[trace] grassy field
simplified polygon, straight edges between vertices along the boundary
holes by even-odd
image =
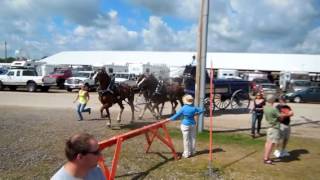
[[[292,137],[287,148],[292,156],[282,159],[273,159],[276,161],[274,165],[266,165],[262,162],[265,139],[265,137],[262,137],[254,139],[245,134],[221,133],[213,133],[213,168],[218,169],[219,173],[223,179],[319,179],[320,175],[318,168],[320,164],[320,141],[317,139],[311,139]],[[185,159],[175,163],[183,169],[186,175],[197,173],[199,174],[198,178],[206,178],[201,172],[206,172],[208,163],[208,146],[209,132],[204,132],[199,134],[197,140],[197,146],[200,153],[196,156],[189,159]],[[173,130],[171,134],[175,138],[181,138],[180,132]]]
[[[319,179],[320,175],[320,140],[294,137],[289,142],[288,149],[291,154],[289,158],[279,160],[273,165],[265,165],[262,161],[265,137],[253,139],[246,134],[242,133],[213,133],[213,156],[212,167],[218,170],[216,179],[278,179],[298,180],[303,179]],[[184,180],[197,179],[213,179],[206,176],[206,172],[208,172],[209,132],[203,132],[197,136],[197,154],[191,158],[175,161],[167,147],[157,140],[152,144],[150,153],[146,154],[143,147],[146,143],[144,136],[139,136],[124,143],[122,149],[116,175],[116,179],[162,179],[169,180],[180,179]],[[2,143],[9,142],[13,142],[13,145],[19,145],[24,142],[23,146],[17,146],[24,149],[17,149],[6,156],[1,156],[0,167],[0,179],[49,179],[56,170],[65,162],[65,158],[63,154],[64,140],[64,136],[72,134],[66,130],[52,130],[43,132],[34,130],[33,136],[26,136],[27,132],[22,131],[23,127],[17,132],[25,134],[19,141],[13,141],[13,139],[19,139],[13,136],[2,136],[0,139]],[[182,139],[180,130],[174,126],[170,126],[169,129],[176,151],[182,152]],[[111,131],[105,128],[89,127],[89,121],[88,124],[83,124],[83,127],[93,129],[90,133],[94,133],[100,137],[105,137],[103,134]],[[114,147],[103,151],[107,166],[111,165],[114,149]],[[47,134],[51,135],[44,139],[42,134]],[[5,154],[1,149],[1,154]],[[46,123],[42,126],[48,126]]]

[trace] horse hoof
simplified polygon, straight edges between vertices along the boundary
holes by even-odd
[[[111,123],[109,122],[107,122],[106,125],[107,127],[111,127]]]

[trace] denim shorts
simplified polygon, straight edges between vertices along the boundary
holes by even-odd
[[[280,124],[280,129],[281,131],[280,136],[281,134],[281,139],[289,139],[290,134],[291,130],[290,125]]]

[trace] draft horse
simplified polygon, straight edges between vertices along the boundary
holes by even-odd
[[[145,105],[139,116],[141,120],[147,108],[151,111],[154,116],[158,119],[161,117],[164,105],[166,101],[170,101],[171,105],[172,105],[171,114],[174,114],[179,101],[181,105],[183,105],[182,98],[184,94],[184,89],[180,84],[174,83],[169,83],[162,80],[158,80],[153,74],[149,75],[143,75],[145,74],[138,76],[137,82],[137,86],[140,90],[140,94],[144,94],[143,95],[146,101]],[[161,109],[159,111],[159,105],[161,105]],[[154,111],[156,108],[157,112]]]
[[[127,102],[131,109],[132,114],[130,123],[134,122],[134,93],[133,88],[128,85],[124,84],[114,85],[116,86],[115,88],[109,87],[111,82],[111,77],[107,74],[105,70],[103,69],[98,72],[95,77],[95,82],[99,82],[98,92],[99,94],[99,100],[103,106],[100,108],[101,118],[105,117],[103,115],[103,110],[106,110],[107,123],[106,124],[109,128],[111,125],[111,121],[109,109],[113,104],[118,104],[120,108],[120,111],[117,117],[117,122],[120,123],[121,121],[122,114],[124,109],[123,101]]]

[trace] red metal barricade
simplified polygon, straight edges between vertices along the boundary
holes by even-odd
[[[139,128],[140,129],[133,130],[126,133],[115,136],[107,140],[99,142],[99,149],[102,150],[106,148],[111,146],[116,145],[114,154],[112,162],[111,169],[110,169],[106,166],[104,162],[104,158],[101,156],[98,163],[100,167],[103,171],[105,176],[108,180],[113,180],[115,176],[118,162],[120,156],[121,148],[122,144],[124,141],[142,134],[146,134],[145,135],[147,142],[146,153],[148,152],[152,143],[155,138],[157,138],[166,145],[170,148],[175,159],[177,160],[178,158],[171,139],[167,129],[165,125],[169,120],[164,120],[159,122]],[[159,129],[163,129],[164,137],[161,136],[158,132]]]

